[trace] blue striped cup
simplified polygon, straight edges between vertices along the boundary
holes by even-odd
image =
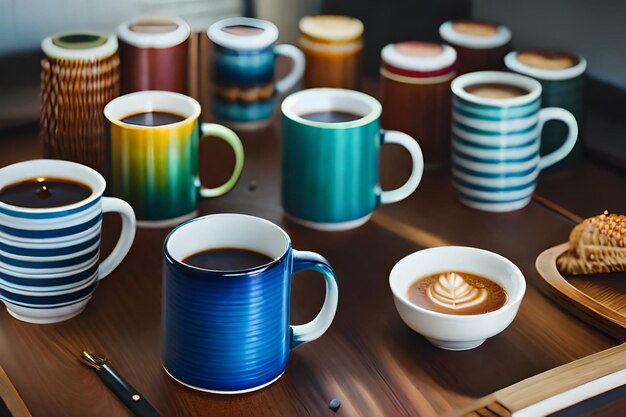
[[[0,298],[5,304],[9,313],[20,320],[35,323],[51,323],[68,319],[80,313],[86,306],[100,280],[113,271],[125,256],[133,242],[135,231],[135,218],[132,208],[124,201],[114,198],[102,197],[106,184],[104,178],[95,170],[74,162],[41,159],[17,163],[0,169],[0,189],[15,183],[41,177],[64,178],[87,185],[92,191],[91,196],[74,204],[47,208],[29,208],[12,205],[0,201]],[[118,212],[122,217],[122,230],[117,244],[110,255],[99,263],[100,236],[103,212]]]
[[[568,155],[576,143],[578,132],[576,120],[570,112],[561,108],[541,108],[541,83],[526,76],[504,72],[484,71],[462,75],[452,82],[453,99],[452,150],[452,165],[453,181],[461,202],[471,207],[485,211],[502,212],[517,210],[527,205],[536,186],[536,181],[540,171],[556,163]],[[569,132],[562,145],[554,151],[546,155],[540,156],[541,133],[544,123],[551,119],[560,120],[568,126]],[[522,88],[527,94],[509,98],[489,98],[470,93],[465,88],[477,84],[502,84]]]
[[[282,229],[267,220],[242,214],[214,214],[192,220],[179,226],[170,233],[164,244],[163,326],[163,367],[176,381],[195,389],[215,393],[232,394],[253,391],[271,384],[283,374],[292,349],[304,343],[317,339],[328,329],[335,315],[338,299],[338,288],[334,272],[326,260],[316,253],[293,250],[289,236]],[[322,274],[326,283],[326,297],[320,313],[310,322],[302,325],[290,325],[290,288],[293,274],[303,270],[314,270]],[[182,261],[189,256],[211,248],[243,248],[268,255],[273,261],[250,269],[231,271],[208,270],[191,266]]]
[[[305,58],[303,53],[293,45],[285,44],[275,45],[279,35],[278,29],[273,23],[259,19],[243,17],[230,17],[214,23],[207,31],[208,38],[214,43],[214,106],[215,116],[222,122],[238,128],[250,129],[267,124],[274,111],[276,95],[285,93],[293,88],[303,77],[305,65]],[[274,80],[275,61],[278,54],[288,58],[294,63],[285,77],[277,81]]]

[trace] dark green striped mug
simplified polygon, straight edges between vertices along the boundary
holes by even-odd
[[[412,137],[401,132],[380,129],[381,104],[371,96],[353,90],[318,88],[300,91],[289,96],[282,102],[282,203],[286,216],[296,222],[314,229],[330,231],[351,229],[364,224],[378,205],[396,202],[408,197],[417,187],[423,174],[423,159],[420,147]],[[407,149],[412,159],[412,171],[406,183],[398,189],[382,192],[379,182],[379,153],[381,145],[387,143],[399,144]]]

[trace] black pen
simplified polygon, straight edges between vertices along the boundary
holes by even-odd
[[[107,357],[97,352],[83,351],[80,355],[80,359],[84,364],[94,368],[100,377],[108,387],[137,417],[160,417],[158,413],[148,401],[141,394],[114,372],[112,368],[107,363]]]

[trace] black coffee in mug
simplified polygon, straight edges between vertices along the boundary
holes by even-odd
[[[38,177],[25,180],[10,184],[0,189],[0,200],[4,203],[16,206],[28,208],[47,208],[58,207],[77,203],[89,197],[92,193],[91,188],[84,184],[64,178],[44,177]]]
[[[352,121],[357,120],[363,117],[363,116],[348,112],[336,110],[332,110],[328,111],[314,112],[306,114],[299,116],[304,119],[317,122],[330,123],[339,123]]]
[[[208,270],[221,271],[231,271],[251,269],[266,264],[271,263],[274,259],[264,254],[255,251],[242,248],[214,248],[202,251],[189,256],[182,260],[185,264],[199,268]]]
[[[142,126],[148,126],[150,127],[167,125],[180,122],[186,119],[185,117],[172,113],[155,111],[157,112],[145,112],[127,116],[121,119],[122,122],[128,124]]]

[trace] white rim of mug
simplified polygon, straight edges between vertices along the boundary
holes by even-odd
[[[454,79],[451,84],[451,88],[454,95],[464,100],[481,105],[497,107],[509,107],[521,105],[528,103],[540,97],[542,90],[541,84],[537,81],[529,77],[520,74],[497,71],[481,71],[464,74]],[[466,91],[465,87],[483,83],[496,83],[512,85],[526,89],[530,93],[520,96],[500,99],[483,97],[472,94]]]
[[[333,42],[348,42],[357,39],[363,35],[364,27],[362,21],[354,17],[342,15],[317,15],[315,16],[306,16],[301,19],[298,26],[300,31],[304,36],[308,36],[318,40],[324,40]],[[330,28],[319,27],[319,20],[334,20],[343,22],[342,28]]]
[[[215,213],[191,219],[183,223],[172,229],[165,239],[163,245],[163,254],[174,264],[182,268],[199,272],[228,276],[246,275],[267,269],[272,267],[283,260],[290,249],[293,250],[291,239],[285,230],[271,221],[260,217],[238,213]],[[192,227],[194,223],[198,222],[209,221],[220,219],[245,219],[264,224],[274,229],[284,237],[284,247],[279,256],[271,256],[265,252],[265,256],[272,258],[271,262],[245,269],[231,270],[217,270],[198,267],[183,262],[183,259],[194,253],[207,249],[206,245],[198,245],[195,251],[182,257],[175,256],[170,246],[170,242],[174,239],[176,234],[188,227]]]
[[[526,281],[522,272],[514,263],[505,257],[494,252],[483,249],[465,246],[443,246],[439,247],[427,248],[412,253],[399,260],[393,267],[389,275],[389,282],[390,288],[394,296],[407,306],[421,313],[435,317],[445,318],[454,317],[455,320],[468,321],[499,315],[521,303],[526,291]],[[509,266],[519,280],[520,284],[520,289],[513,299],[507,289],[507,301],[503,306],[497,309],[486,313],[469,315],[441,313],[418,306],[410,302],[406,293],[409,287],[406,287],[403,294],[395,283],[394,277],[399,273],[393,273],[400,263],[407,262],[409,258],[420,256],[425,256],[428,252],[445,250],[453,250],[479,252]],[[423,274],[417,277],[412,282],[426,276]],[[503,287],[499,282],[495,282],[499,285]],[[444,266],[441,271],[445,270]]]
[[[498,25],[496,34],[489,36],[470,35],[457,32],[453,27],[454,21],[446,21],[440,26],[439,31],[440,35],[445,41],[455,45],[471,48],[480,49],[486,49],[498,47],[504,45],[510,41],[512,35],[510,30],[506,27],[502,25]]]
[[[279,33],[278,29],[273,23],[259,19],[243,17],[231,17],[219,21],[211,25],[207,31],[207,35],[211,41],[226,48],[245,51],[262,49],[271,45],[278,40]],[[257,35],[249,36],[241,36],[226,32],[223,29],[232,26],[247,26],[260,29],[264,32]]]
[[[517,58],[518,53],[523,51],[514,51],[507,54],[504,59],[505,65],[509,70],[543,80],[565,80],[574,78],[584,73],[587,66],[586,60],[580,56],[576,56],[579,60],[578,64],[571,67],[560,69],[543,69],[530,66],[520,62]]]
[[[382,106],[378,100],[364,93],[352,90],[333,88],[313,88],[299,91],[286,97],[281,105],[281,110],[284,116],[300,124],[321,128],[334,129],[342,129],[358,127],[366,125],[379,118],[382,112]],[[329,122],[319,122],[306,119],[302,117],[293,110],[293,107],[300,102],[314,102],[316,98],[321,96],[325,99],[331,99],[334,97],[343,97],[360,101],[369,106],[370,111],[357,120],[333,123]],[[332,110],[324,108],[317,111]],[[344,111],[350,111],[349,109]]]
[[[381,51],[381,59],[385,62],[394,67],[412,71],[416,71],[425,72],[438,70],[452,66],[456,61],[457,55],[456,50],[449,45],[445,45],[427,42],[419,42],[439,46],[443,49],[440,54],[433,56],[411,56],[399,53],[396,48],[396,45],[406,42],[387,44]]]
[[[120,96],[108,102],[103,111],[105,118],[110,122],[125,129],[146,130],[155,130],[174,127],[175,128],[196,119],[200,116],[201,108],[200,104],[194,99],[188,96],[175,92],[155,90],[146,90],[131,93]],[[160,111],[173,113],[185,117],[182,121],[169,124],[156,126],[145,126],[126,123],[120,119],[142,112],[152,112],[154,111]],[[180,111],[180,107],[175,105],[157,105],[156,107],[152,101],[156,97],[165,101],[170,100],[182,102],[183,101],[191,107],[191,111],[183,115]],[[118,110],[118,106],[124,108],[125,104],[127,110]]]
[[[183,19],[177,16],[144,16],[120,24],[117,28],[117,36],[126,43],[139,48],[169,48],[180,44],[189,38],[191,31],[189,24]],[[145,20],[155,20],[170,21],[178,26],[176,29],[170,32],[162,33],[145,33],[135,32],[130,29],[131,26]]]
[[[69,168],[75,169],[81,171],[87,176],[91,176],[96,186],[89,185],[93,192],[86,198],[78,202],[72,204],[47,208],[30,208],[8,204],[0,201],[0,207],[16,212],[25,213],[52,213],[70,210],[81,207],[101,197],[104,192],[106,185],[105,180],[100,173],[91,168],[81,164],[69,161],[50,159],[36,159],[16,163],[2,168],[0,168],[0,179],[9,170],[23,169],[23,175],[19,175],[19,177],[4,186],[9,185],[19,181],[34,178],[41,176],[48,176],[52,178],[66,178],[85,184],[85,179],[82,175],[68,176]],[[48,169],[42,170],[42,173],[33,173],[34,167],[48,164],[55,165],[54,172]],[[49,172],[44,175],[43,171]]]
[[[103,44],[94,48],[80,49],[70,49],[61,47],[53,43],[53,38],[64,35],[68,35],[71,33],[63,34],[58,34],[54,36],[47,37],[42,41],[41,46],[42,50],[48,58],[75,60],[102,59],[110,56],[116,52],[118,48],[118,42],[116,37],[112,35],[107,35],[96,33],[83,32],[85,33],[76,32],[75,34],[83,34],[107,37],[107,41]]]

